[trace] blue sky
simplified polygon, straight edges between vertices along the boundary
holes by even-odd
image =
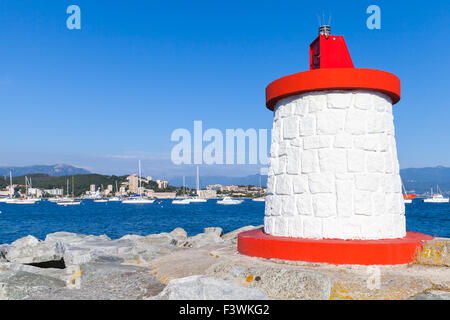
[[[397,142],[401,168],[442,165],[450,166],[449,129],[450,109],[448,103],[449,99],[448,24],[450,20],[450,6],[448,1],[174,1],[24,1],[0,0],[0,95],[2,132],[0,166],[66,163],[84,167],[96,172],[120,174],[135,171],[138,158],[143,160],[144,173],[158,177],[195,173],[193,166],[174,167],[168,159],[175,143],[170,141],[171,132],[177,128],[193,129],[193,120],[202,120],[204,129],[211,128],[272,128],[272,115],[264,103],[266,85],[277,78],[308,69],[308,47],[317,34],[317,15],[332,16],[332,34],[344,35],[355,66],[386,70],[399,76],[402,82],[402,100],[394,108]],[[243,175],[258,172],[255,166],[226,166],[219,168],[201,168],[205,174]],[[76,3],[81,9],[81,30],[69,30],[66,26],[66,7]],[[366,26],[366,7],[376,3],[381,9],[381,30],[369,30]]]

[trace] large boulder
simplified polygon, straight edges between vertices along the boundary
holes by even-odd
[[[133,249],[134,259],[143,262],[148,262],[152,260],[156,257],[160,255],[169,253],[176,249],[180,241],[183,241],[176,238],[171,234],[166,233],[162,233],[158,234],[152,234],[138,239],[133,242]]]
[[[230,282],[252,288],[259,289],[271,297],[276,297],[277,299],[314,300],[328,300],[330,297],[332,284],[330,278],[324,275],[315,272],[291,269],[285,269],[278,266],[272,266],[246,267],[225,263],[219,263],[211,267],[206,273],[213,276],[222,278]]]
[[[86,263],[98,257],[105,256],[119,257],[125,259],[133,257],[133,241],[126,239],[111,240],[108,236],[104,235],[97,236],[91,235],[86,235],[67,232],[56,232],[46,236],[45,242],[50,244],[57,243],[63,243],[65,248],[63,259],[66,265],[78,265]]]
[[[417,263],[427,265],[443,266],[450,267],[450,239],[437,237],[431,240],[427,240],[423,241],[423,247],[421,251],[416,254],[415,261]]]
[[[61,288],[66,286],[65,281],[51,277],[22,271],[18,271],[8,270],[9,271],[0,272],[0,300],[13,300],[24,299],[32,295],[37,295],[46,290],[51,290],[57,288]]]
[[[7,253],[9,248],[9,245],[5,244],[1,244],[3,245],[0,245],[0,262],[5,262],[7,261],[6,256]]]
[[[187,240],[188,236],[187,232],[182,228],[178,227],[179,228],[175,228],[172,232],[171,230],[170,235],[178,241],[181,242],[183,242]]]
[[[64,255],[64,245],[58,241],[51,242],[51,243],[39,240],[31,235],[17,240],[10,245],[6,254],[6,259],[11,262],[26,264],[30,264],[43,263],[62,260]]]
[[[203,233],[198,234],[192,237],[190,237],[183,243],[179,246],[193,248],[197,248],[208,245],[216,243],[221,243],[224,241],[221,236],[223,235],[223,231],[222,228],[205,228]]]
[[[196,275],[188,277],[171,280],[161,293],[152,298],[156,300],[266,300],[268,299],[267,295],[257,289],[247,288],[226,282],[224,280],[208,276],[200,275]]]
[[[248,231],[262,228],[264,226],[262,225],[258,226],[254,226],[250,225],[251,226],[245,226],[238,229],[232,231],[221,236],[224,241],[236,240],[238,236],[239,233],[246,231]]]

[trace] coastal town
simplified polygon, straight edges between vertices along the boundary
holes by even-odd
[[[189,188],[184,186],[180,187],[171,186],[167,180],[153,180],[151,176],[141,178],[135,173],[119,179],[113,184],[102,185],[90,184],[88,189],[75,192],[75,181],[74,177],[66,177],[66,186],[48,188],[32,187],[32,179],[25,176],[23,184],[19,183],[11,183],[4,188],[0,190],[0,198],[18,198],[29,197],[41,199],[69,196],[78,197],[82,199],[93,199],[117,197],[121,198],[125,198],[137,195],[154,199],[174,199],[178,197],[195,195],[203,199],[214,199],[226,197],[241,198],[254,198],[263,197],[267,191],[265,187],[249,185],[228,185],[224,186],[219,184],[209,185],[204,188]]]

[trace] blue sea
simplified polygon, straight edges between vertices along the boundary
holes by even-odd
[[[210,200],[206,203],[193,203],[189,205],[172,205],[170,200],[157,200],[154,204],[140,205],[126,205],[119,202],[95,203],[90,200],[86,200],[79,206],[62,207],[47,201],[43,201],[35,205],[17,205],[0,203],[0,243],[11,243],[17,239],[31,234],[42,240],[49,233],[60,231],[97,235],[105,234],[114,239],[130,234],[146,235],[154,233],[169,232],[177,227],[181,227],[187,231],[190,236],[203,232],[204,227],[222,227],[225,233],[247,225],[263,225],[264,209],[265,203],[246,200],[240,205],[225,206],[216,204],[216,200]],[[422,203],[420,199],[414,199],[412,204],[406,204],[407,230],[428,234],[433,236],[450,237],[450,203],[437,204],[429,203]]]

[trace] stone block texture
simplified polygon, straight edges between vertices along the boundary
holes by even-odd
[[[268,188],[265,212],[265,233],[277,236],[323,239],[378,239],[401,238],[406,235],[404,208],[394,132],[392,109],[392,103],[389,97],[380,93],[360,90],[346,91],[333,90],[302,94],[279,101],[274,110],[274,121],[272,138]]]

